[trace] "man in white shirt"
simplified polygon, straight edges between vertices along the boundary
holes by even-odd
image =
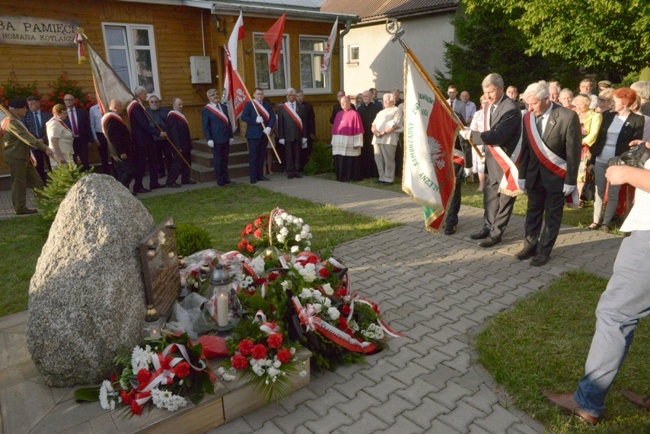
[[[455,86],[448,86],[448,95],[449,99],[447,101],[452,109],[458,116],[462,122],[465,122],[466,115],[465,110],[465,105],[462,101],[457,98],[458,92]]]

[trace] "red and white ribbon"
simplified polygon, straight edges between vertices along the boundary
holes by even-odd
[[[541,163],[550,171],[564,180],[566,176],[567,162],[557,155],[549,148],[545,144],[536,126],[536,116],[535,118],[530,111],[524,115],[524,122],[525,132],[532,149]]]

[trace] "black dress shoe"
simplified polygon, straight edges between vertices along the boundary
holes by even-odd
[[[287,178],[289,179],[293,179],[294,177],[294,175],[288,175]]]
[[[164,185],[156,184],[152,184],[154,185],[150,185],[150,190],[161,189],[166,187]]]
[[[539,253],[532,259],[530,265],[533,266],[542,266],[549,262],[550,258],[550,256],[548,255]]]
[[[227,179],[225,183],[228,184],[234,184],[234,182],[229,179]]]
[[[250,184],[256,184],[257,180],[252,180],[251,179]]]
[[[490,233],[490,231],[486,228],[485,228],[480,231],[481,232],[475,233],[470,235],[470,238],[475,240],[488,238]]]
[[[134,189],[134,192],[137,193],[146,193],[150,192],[150,190],[143,188],[137,188],[139,189]]]
[[[515,258],[521,261],[526,260],[532,257],[536,256],[536,246],[534,247],[528,247],[523,249],[519,252],[514,255]]]
[[[270,179],[264,176],[260,177],[262,178],[258,178],[258,181],[270,181]]]
[[[299,173],[297,173],[293,176],[295,176],[295,178],[302,178],[302,175]]]
[[[190,178],[190,180],[182,182],[183,185],[192,185],[197,184],[197,181],[191,180]]]
[[[181,185],[177,183],[173,183],[171,184],[166,184],[166,187],[169,188],[181,188]]]
[[[447,235],[452,235],[456,233],[457,227],[455,226],[447,226],[446,228],[445,226],[444,234]]]
[[[37,213],[37,210],[32,208],[24,208],[24,209],[18,212],[15,213],[18,215],[26,215],[33,214]]]
[[[482,247],[487,248],[492,247],[498,244],[502,241],[500,237],[490,237],[478,244]]]

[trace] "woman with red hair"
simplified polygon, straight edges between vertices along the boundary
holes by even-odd
[[[637,93],[629,88],[619,88],[612,93],[614,104],[614,109],[603,114],[603,119],[597,139],[591,150],[592,155],[591,162],[594,171],[596,191],[594,205],[593,222],[588,228],[594,230],[599,228],[605,192],[607,185],[605,176],[608,160],[619,155],[628,150],[630,141],[642,138],[645,120],[642,116],[634,113],[629,109],[637,100]],[[602,223],[602,230],[609,233],[611,221],[617,208],[620,185],[609,185],[607,196],[607,204]]]

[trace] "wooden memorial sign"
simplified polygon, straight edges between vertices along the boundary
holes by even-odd
[[[177,299],[180,285],[179,262],[176,249],[175,234],[175,228],[172,217],[168,217],[138,244],[141,258],[147,304],[153,304],[161,318],[168,318]]]

